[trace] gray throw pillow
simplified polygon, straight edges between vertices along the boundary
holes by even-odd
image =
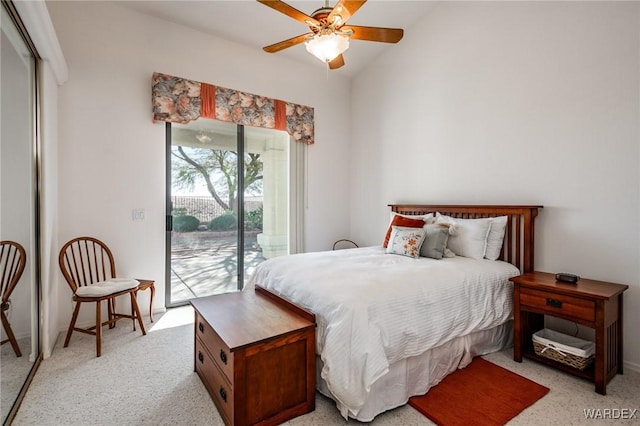
[[[449,237],[449,226],[444,224],[430,224],[423,226],[427,233],[420,250],[420,256],[436,259],[441,259]]]

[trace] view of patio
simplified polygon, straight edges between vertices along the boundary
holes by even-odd
[[[173,231],[172,235],[171,254],[171,299],[174,303],[200,297],[234,291],[238,290],[237,275],[238,258],[237,253],[237,236],[235,232],[215,232],[209,231],[177,232]],[[245,248],[244,257],[245,279],[249,278],[258,264],[265,260],[262,256],[262,251],[256,241],[256,232],[246,232],[245,237]]]
[[[206,120],[180,125],[173,123],[171,133],[171,192],[170,209],[172,229],[169,245],[170,257],[168,264],[171,288],[166,302],[168,306],[177,306],[195,298],[236,291],[246,283],[259,263],[269,258],[288,254],[289,250],[289,135],[285,132],[252,128],[240,129],[237,125],[215,120]],[[244,236],[242,246],[238,243],[238,229],[242,229]],[[239,143],[238,134],[243,134],[243,142]],[[243,257],[239,271],[239,256]]]

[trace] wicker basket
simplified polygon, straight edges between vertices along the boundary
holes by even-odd
[[[534,350],[537,355],[550,359],[580,370],[584,370],[594,360],[595,343],[547,329],[542,329],[532,335]]]

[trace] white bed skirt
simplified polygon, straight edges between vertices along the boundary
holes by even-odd
[[[457,369],[466,367],[474,357],[499,351],[508,346],[512,345],[512,320],[504,324],[488,330],[479,331],[468,335],[459,337],[445,344],[427,351],[420,355],[403,360],[391,365],[387,374],[383,376],[374,383],[365,404],[357,414],[349,412],[347,416],[365,422],[372,421],[376,415],[405,404],[411,396],[424,394],[449,374]],[[319,376],[322,369],[322,360],[317,355],[317,389],[323,394],[335,400],[328,388],[326,382]],[[336,401],[338,408],[343,415],[348,410]]]

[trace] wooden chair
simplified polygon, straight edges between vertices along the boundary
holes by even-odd
[[[75,307],[65,340],[64,347],[68,346],[73,331],[76,331],[96,336],[97,357],[101,357],[101,342],[102,326],[108,324],[109,328],[113,328],[119,319],[128,318],[133,320],[134,328],[136,319],[144,336],[146,335],[136,298],[139,283],[136,279],[116,278],[115,262],[111,250],[101,241],[91,237],[79,237],[67,242],[62,248],[59,255],[59,265],[63,274],[73,293],[73,299],[76,303]],[[75,327],[80,307],[83,302],[96,302],[96,325],[86,329]],[[126,294],[130,294],[131,306],[131,314],[115,313],[115,298]],[[101,305],[102,301],[107,301],[108,315],[108,320],[102,323]]]
[[[11,306],[10,297],[13,291],[20,279],[24,270],[26,261],[26,253],[24,248],[18,243],[11,241],[0,241],[0,271],[1,299],[1,310],[0,308],[1,321],[8,338],[0,342],[0,345],[10,342],[17,357],[21,357],[22,355],[16,339],[5,313]]]

